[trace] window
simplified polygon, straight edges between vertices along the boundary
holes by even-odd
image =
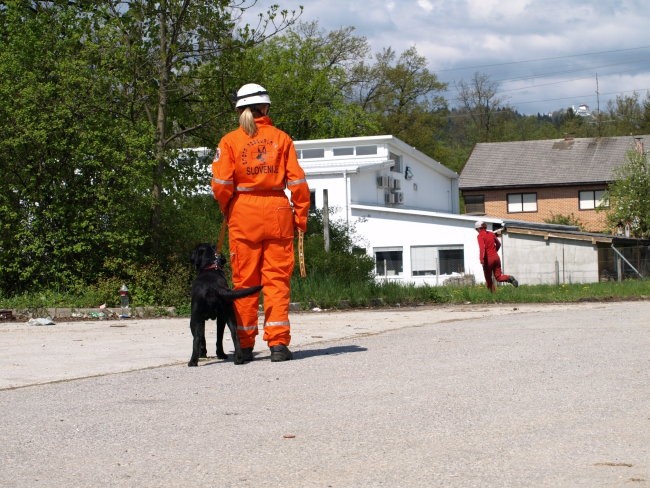
[[[609,202],[605,198],[605,190],[591,190],[587,191],[579,191],[579,208],[582,210],[590,210],[595,209],[601,207],[609,208]]]
[[[464,250],[463,246],[415,246],[411,248],[411,270],[413,276],[430,276],[438,274],[445,275],[464,272]]]
[[[436,262],[436,248],[433,246],[424,246],[420,247],[411,247],[411,260],[412,276],[425,276],[436,275],[437,273],[435,262]]]
[[[438,251],[439,256],[440,274],[464,273],[464,250],[461,248],[450,249],[452,248],[445,248]]]
[[[369,145],[367,146],[356,146],[356,154],[357,156],[366,155],[376,155],[377,153],[377,146],[375,145]]]
[[[314,149],[304,149],[296,151],[299,159],[305,159],[324,158],[324,149],[320,148],[316,148]]]
[[[402,249],[400,246],[395,248],[382,248],[375,251],[376,274],[380,276],[394,276],[401,275],[403,270],[403,262]]]
[[[518,194],[507,194],[508,213],[531,212],[537,212],[537,197],[536,193],[520,193]]]
[[[333,156],[350,156],[354,155],[354,147],[342,147],[338,148],[333,148]]]
[[[399,155],[389,152],[389,160],[395,161],[394,162],[394,164],[390,167],[390,171],[393,172],[402,173],[402,157]]]
[[[465,209],[465,213],[470,214],[485,215],[485,195],[464,195]]]

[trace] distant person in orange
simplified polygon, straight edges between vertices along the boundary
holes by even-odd
[[[293,142],[289,135],[274,126],[268,114],[271,102],[268,91],[257,83],[244,84],[238,91],[235,104],[239,117],[239,128],[225,135],[220,141],[212,165],[213,177],[211,187],[228,224],[233,285],[235,289],[263,284],[264,308],[264,339],[271,350],[271,362],[291,360],[293,356],[288,347],[291,339],[289,317],[290,281],[294,266],[294,246],[293,241],[295,229],[306,230],[310,199],[310,193],[303,169],[299,165]],[[258,330],[258,293],[234,301],[238,335],[246,362],[253,360],[253,351]],[[291,192],[291,203],[284,192],[285,187]]]
[[[518,281],[511,275],[502,274],[500,258],[498,254],[501,244],[496,234],[487,230],[487,224],[481,221],[475,222],[475,228],[478,233],[477,238],[479,246],[479,257],[484,273],[487,288],[492,292],[496,292],[496,284],[493,279],[493,275],[497,282],[506,282],[511,283],[514,287],[518,287]]]

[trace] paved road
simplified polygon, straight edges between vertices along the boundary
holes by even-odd
[[[256,361],[241,367],[211,358],[193,369],[185,366],[191,347],[187,319],[57,323],[51,326],[0,323],[0,487],[186,487],[191,485],[229,487],[650,487],[650,301],[598,304],[521,306],[498,305],[301,314],[293,315],[295,361],[270,364],[268,352],[259,344]]]

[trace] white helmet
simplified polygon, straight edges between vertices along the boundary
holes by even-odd
[[[243,85],[238,91],[236,98],[236,108],[259,104],[271,104],[270,98],[265,88],[258,84],[252,83]]]

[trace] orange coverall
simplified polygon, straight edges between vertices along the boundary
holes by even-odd
[[[477,238],[479,246],[480,262],[483,268],[487,288],[494,292],[496,289],[496,285],[493,281],[492,277],[493,273],[498,282],[508,282],[511,277],[505,274],[502,274],[500,258],[498,254],[501,244],[497,236],[493,233],[481,228],[478,233]]]
[[[289,135],[274,126],[268,116],[254,118],[259,131],[252,138],[240,127],[224,136],[219,143],[212,167],[213,177],[211,187],[229,226],[232,276],[234,289],[263,284],[264,310],[264,339],[270,347],[282,344],[288,346],[291,338],[289,317],[290,281],[294,266],[294,227],[306,231],[310,194],[303,170],[299,164],[293,142]],[[258,293],[234,301],[238,335],[242,348],[253,347],[258,333]],[[292,206],[283,190],[289,188]]]

